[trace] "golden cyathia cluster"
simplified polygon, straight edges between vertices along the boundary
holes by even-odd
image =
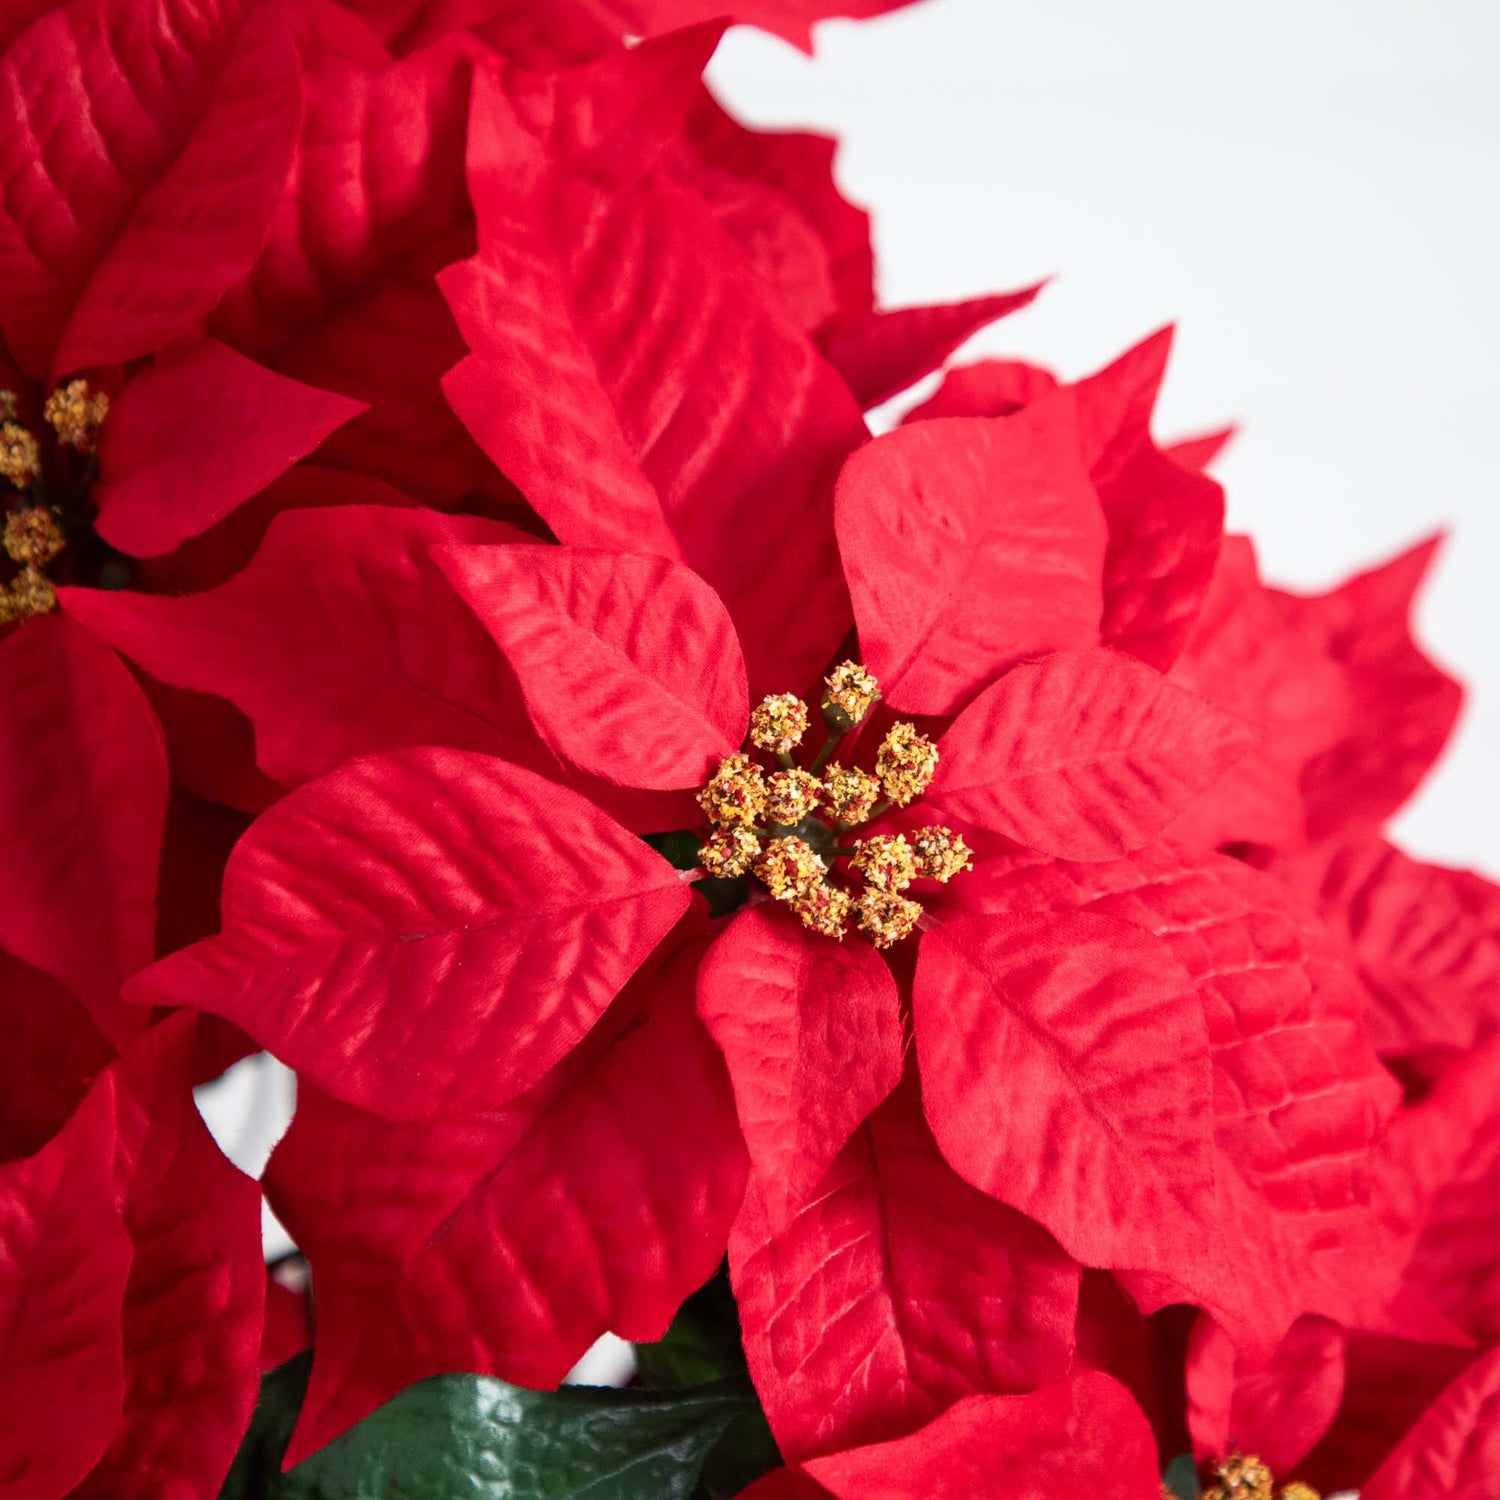
[[[1257,1457],[1235,1453],[1213,1466],[1213,1483],[1201,1492],[1200,1500],[1320,1500],[1318,1492],[1304,1482],[1293,1481],[1277,1489],[1270,1468]]]
[[[769,773],[745,751],[724,758],[696,799],[714,829],[699,851],[699,867],[711,878],[737,878],[753,872],[775,899],[785,902],[809,930],[841,940],[852,921],[877,947],[888,947],[911,935],[924,908],[904,893],[917,878],[946,882],[971,866],[971,854],[962,837],[941,826],[867,837],[846,848],[838,838],[895,807],[906,807],[926,789],[937,767],[937,746],[907,722],[893,724],[877,751],[875,773],[828,760],[833,747],[879,700],[878,683],[859,663],[844,662],[828,675],[823,707],[830,734],[810,770],[796,765],[789,752],[801,743],[809,720],[806,705],[792,694],[768,695],[750,715],[749,745],[781,762]],[[831,865],[841,857],[849,860],[845,873],[860,877],[863,888],[852,893],[829,880]]]
[[[95,450],[99,429],[109,411],[109,398],[103,391],[94,391],[86,380],[74,379],[54,390],[44,403],[43,416],[54,430],[60,443],[84,454]]]
[[[6,517],[3,535],[4,551],[15,562],[21,564],[20,571],[6,584],[0,587],[0,623],[7,623],[51,611],[56,605],[55,591],[44,570],[66,544],[61,522],[50,507],[45,505],[24,505]]]

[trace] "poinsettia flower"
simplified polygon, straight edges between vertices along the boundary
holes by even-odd
[[[59,1063],[79,1055],[67,1035],[94,1036],[81,1012],[71,1013],[54,1001],[30,1029],[43,1044],[16,1053],[13,1076],[66,1102],[72,1116],[38,1151],[0,1167],[0,1310],[8,1334],[0,1351],[0,1383],[15,1419],[0,1437],[0,1477],[15,1493],[123,1497],[214,1494],[226,1473],[255,1399],[264,1286],[258,1188],[220,1156],[191,1101],[195,1017],[182,1015],[153,1028],[90,1083]],[[5,1153],[24,1138],[7,1110]]]

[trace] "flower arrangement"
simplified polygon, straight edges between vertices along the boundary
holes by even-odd
[[[838,193],[828,140],[741,127],[701,83],[725,10],[803,44],[814,19],[894,9],[895,0],[15,0],[0,12],[0,890],[0,1494],[21,1497],[615,1496],[620,1500],[970,1500],[1059,1497],[1424,1500],[1500,1493],[1500,891],[1481,876],[1413,861],[1382,834],[1451,732],[1461,691],[1413,642],[1407,620],[1430,546],[1311,598],[1268,586],[1206,472],[1225,435],[1160,446],[1149,423],[1170,340],[1157,334],[1081,382],[1006,360],[959,366],[893,430],[872,439],[863,414],[938,370],[969,334],[1029,302],[1036,288],[936,307],[878,307],[866,216]],[[258,1185],[223,1159],[193,1105],[193,1088],[262,1048],[296,1069],[297,1115]],[[557,1387],[603,1333],[636,1345],[627,1388]],[[261,1188],[306,1258],[310,1295],[265,1270]]]

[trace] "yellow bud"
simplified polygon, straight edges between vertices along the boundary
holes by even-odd
[[[854,901],[859,927],[878,948],[887,948],[909,936],[923,912],[920,905],[897,894],[868,887]]]
[[[848,825],[855,825],[865,820],[879,799],[881,792],[879,780],[863,770],[834,763],[824,769],[822,801],[829,815],[837,822]]]
[[[697,796],[698,803],[713,824],[720,827],[751,826],[761,823],[765,811],[766,789],[762,769],[746,755],[737,753],[722,760],[714,775]]]
[[[1233,1454],[1214,1466],[1216,1485],[1224,1500],[1273,1500],[1273,1477],[1268,1467],[1259,1459],[1253,1456]]]
[[[710,877],[733,878],[747,874],[762,850],[759,840],[745,828],[732,827],[718,830],[699,849],[700,865]]]
[[[4,550],[12,560],[38,569],[43,568],[65,548],[66,540],[59,519],[49,506],[31,505],[12,511],[6,518],[3,535]]]
[[[1277,1500],[1321,1500],[1319,1492],[1305,1482],[1293,1481],[1281,1487],[1277,1494]]]
[[[0,478],[7,480],[18,489],[28,489],[41,475],[40,449],[36,439],[28,429],[11,420],[0,421]]]
[[[961,836],[942,826],[935,825],[916,830],[908,836],[916,858],[917,874],[921,877],[946,883],[956,875],[972,867],[972,853]]]
[[[845,934],[852,902],[848,893],[824,881],[795,893],[791,900],[791,907],[806,928],[821,935],[841,941]]]
[[[935,744],[928,738],[918,733],[911,723],[902,721],[892,726],[878,750],[876,769],[886,796],[894,806],[904,807],[924,792],[934,776],[938,762],[938,752]]]
[[[906,839],[899,835],[879,835],[860,841],[851,862],[851,867],[862,876],[868,885],[887,892],[898,892],[907,888],[918,873],[916,858]]]
[[[43,408],[44,418],[53,428],[60,443],[81,452],[91,452],[95,449],[98,430],[109,411],[109,398],[105,393],[92,391],[86,379],[75,379],[51,392]]]
[[[776,754],[786,754],[801,742],[809,723],[808,706],[793,694],[768,695],[750,714],[749,740],[759,749]]]
[[[795,826],[816,809],[821,793],[821,782],[807,771],[795,768],[772,773],[767,786],[766,817],[769,824],[786,827]]]
[[[846,660],[837,666],[825,679],[825,690],[822,706],[825,715],[836,728],[846,729],[860,722],[880,696],[877,680],[858,663]]]
[[[810,845],[800,838],[786,837],[771,840],[754,865],[755,873],[777,899],[788,901],[822,884],[827,867]]]

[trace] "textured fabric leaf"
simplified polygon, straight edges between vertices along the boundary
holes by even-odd
[[[1104,522],[1086,473],[1076,459],[1078,440],[1070,401],[1059,397],[1012,418],[923,422],[880,437],[852,458],[840,474],[835,503],[836,524],[865,660],[894,708],[924,714],[954,714],[1006,669],[1029,655],[1096,643],[1101,605],[1100,572],[1106,538]]]
[[[1275,872],[1309,894],[1329,927],[1346,937],[1370,999],[1367,1021],[1373,1047],[1385,1057],[1411,1057],[1434,1051],[1449,1054],[1468,1052],[1484,1037],[1500,1028],[1500,889],[1479,875],[1415,861],[1380,838],[1320,847],[1274,865]]]
[[[256,1399],[265,1279],[260,1230],[260,1187],[221,1156],[192,1101],[194,1017],[182,1014],[153,1029],[115,1069],[121,1122],[115,1166],[117,1189],[124,1195],[124,1224],[133,1250],[122,1321],[125,1373],[124,1419],[119,1434],[75,1494],[100,1500],[189,1500],[218,1493]]]
[[[386,1500],[435,1500],[461,1494],[480,1500],[639,1500],[689,1500],[708,1450],[752,1398],[747,1390],[729,1385],[678,1395],[575,1387],[553,1392],[525,1390],[487,1377],[461,1374],[440,1375],[409,1388],[323,1451],[282,1475],[279,1467],[307,1382],[310,1360],[302,1357],[272,1373],[264,1383],[254,1425],[220,1500],[361,1500],[375,1491]]]
[[[1231,425],[1193,438],[1181,439],[1168,445],[1162,450],[1163,454],[1178,466],[1191,472],[1203,472],[1218,458],[1237,434],[1238,428]]]
[[[27,1496],[66,1495],[97,1461],[119,1425],[123,1390],[120,1318],[132,1248],[120,1219],[114,1190],[115,1098],[111,1080],[96,1089],[65,1129],[37,1155],[0,1169],[0,1399],[7,1417],[0,1429],[0,1484],[8,1493]]]
[[[1382,566],[1355,577],[1326,595],[1303,598],[1281,596],[1293,626],[1316,632],[1328,654],[1345,668],[1353,700],[1359,708],[1339,742],[1308,762],[1301,776],[1311,837],[1319,838],[1378,823],[1390,816],[1415,789],[1448,740],[1462,703],[1462,687],[1424,654],[1411,635],[1410,615],[1414,599],[1437,548],[1437,539],[1419,545]]]
[[[832,323],[820,331],[818,342],[825,357],[841,372],[862,408],[867,410],[897,395],[941,366],[944,360],[973,334],[1031,303],[1041,289],[1039,285],[1013,293],[991,295],[955,303],[875,311]]]
[[[1160,1488],[1155,1442],[1148,1424],[1125,1389],[1106,1375],[1086,1371],[1031,1395],[966,1398],[912,1436],[810,1461],[807,1470],[840,1500],[1048,1500],[1061,1495],[1109,1495],[1112,1500],[1159,1500]]]
[[[6,1084],[0,1095],[0,1163],[38,1153],[63,1128],[97,1076],[113,1058],[114,1051],[72,992],[58,981],[9,954],[0,951],[0,1007],[5,1019],[0,1031],[0,1073]]]
[[[940,740],[940,766],[929,793],[930,802],[947,813],[1038,850],[1070,859],[1105,859],[1143,846],[1243,755],[1250,735],[1239,721],[1146,666],[1115,652],[1098,649],[1057,654],[1016,668],[977,698]]]
[[[156,872],[167,800],[167,766],[161,731],[139,687],[115,654],[73,621],[48,616],[25,623],[0,644],[0,843],[7,852],[3,898],[0,902],[0,946],[70,987],[116,1046],[144,1029],[147,1017],[119,1004],[122,981],[149,960],[154,950]]]
[[[841,381],[792,321],[698,196],[674,182],[663,165],[623,189],[550,161],[496,87],[479,77],[471,139],[470,178],[480,219],[480,254],[442,275],[441,284],[473,354],[444,382],[449,398],[476,438],[565,543],[658,553],[684,561],[718,591],[740,631],[754,694],[800,688],[824,667],[848,628],[848,605],[837,568],[830,486],[836,465],[865,438],[864,423]],[[687,43],[675,43],[688,69],[702,64]]]
[[[1064,863],[993,851],[945,898],[966,910],[988,912],[1008,923],[1078,909],[1130,923],[1162,938],[1192,979],[1207,1027],[1213,1071],[1214,1182],[1208,1217],[1194,1233],[1169,1242],[1137,1241],[1133,1265],[1145,1268],[1147,1251],[1164,1255],[1151,1277],[1128,1276],[1131,1292],[1147,1310],[1187,1300],[1211,1310],[1247,1361],[1269,1360],[1289,1324],[1301,1313],[1316,1313],[1347,1324],[1389,1291],[1377,1284],[1391,1269],[1359,1249],[1376,1232],[1369,1207],[1374,1145],[1394,1107],[1397,1091],[1369,1048],[1363,1029],[1363,995],[1322,928],[1282,884],[1236,860],[1158,843],[1130,858],[1106,863]]]
[[[1187,1417],[1198,1459],[1204,1465],[1234,1452],[1254,1452],[1278,1475],[1291,1476],[1332,1423],[1342,1399],[1345,1380],[1346,1338],[1344,1330],[1326,1318],[1303,1318],[1294,1323],[1269,1364],[1256,1369],[1240,1368],[1229,1336],[1206,1315],[1200,1315],[1193,1328],[1186,1368]]]
[[[1095,914],[1025,918],[959,917],[927,932],[920,949],[913,993],[915,1029],[927,1114],[944,1155],[970,1183],[1044,1224],[1072,1254],[1091,1266],[1154,1263],[1206,1218],[1213,1187],[1210,1061],[1206,1028],[1191,978],[1161,942],[1133,926]]]
[[[1213,795],[1188,809],[1173,826],[1173,836],[1212,847],[1241,840],[1268,847],[1295,847],[1304,842],[1307,828],[1299,780],[1307,763],[1338,743],[1360,711],[1346,672],[1332,657],[1316,631],[1291,619],[1284,598],[1260,583],[1254,550],[1246,537],[1226,537],[1194,627],[1170,675],[1259,731],[1256,744],[1215,786]]]
[[[473,216],[463,175],[473,49],[452,45],[430,48],[394,64],[366,25],[335,5],[291,7],[304,79],[304,117],[289,182],[277,206],[266,244],[248,277],[231,291],[210,319],[213,334],[286,377],[363,401],[371,408],[325,442],[321,461],[385,480],[434,506],[453,509],[476,492],[502,500],[514,495],[447,406],[440,379],[465,351],[432,277],[440,267],[474,250]]]
[[[392,1120],[420,1118],[444,1107],[499,1105],[532,1085],[584,1035],[689,904],[689,891],[668,863],[581,797],[505,762],[461,751],[426,748],[358,761],[300,789],[264,814],[236,847],[225,874],[222,934],[157,962],[133,981],[129,993],[139,1003],[187,1005],[225,1016],[321,1088]]]
[[[747,1168],[721,1059],[691,1010],[697,952],[689,947],[663,970],[646,973],[604,1024],[541,1087],[501,1111],[443,1116],[419,1128],[386,1124],[305,1089],[291,1130],[272,1160],[267,1183],[278,1213],[310,1258],[319,1295],[318,1343],[312,1382],[289,1457],[298,1462],[415,1380],[459,1367],[535,1387],[552,1387],[606,1329],[638,1342],[661,1338],[681,1303],[720,1264]]]
[[[905,1043],[896,981],[884,961],[869,945],[836,944],[808,933],[787,914],[765,903],[739,914],[714,944],[699,973],[698,1012],[725,1056],[750,1157],[773,1229],[806,1199],[855,1130],[900,1081]]]
[[[943,1162],[923,1122],[913,1090],[903,1088],[866,1123],[840,1154],[813,1197],[777,1232],[770,1221],[764,1196],[753,1181],[730,1242],[731,1267],[751,1373],[782,1452],[792,1461],[911,1430],[966,1394],[1022,1390],[1060,1377],[1069,1366],[1078,1270],[1041,1228],[969,1187]]]
[[[327,435],[364,409],[362,404],[279,377],[214,340],[206,340],[159,359],[153,367],[134,378],[114,404],[100,434],[100,482],[91,492],[99,511],[96,531],[111,545],[137,558],[165,553],[207,529],[315,449]]]
[[[167,684],[215,694],[237,705],[255,723],[257,761],[276,780],[295,785],[353,756],[411,744],[445,743],[496,752],[507,752],[518,736],[506,730],[501,697],[502,663],[491,639],[450,588],[430,556],[431,547],[447,542],[493,542],[515,535],[495,522],[383,508],[343,507],[284,514],[273,520],[251,564],[220,587],[182,598],[80,589],[60,590],[65,611]]]
[[[516,670],[532,721],[554,751],[592,774],[631,785],[662,790],[703,786],[718,760],[738,750],[749,723],[745,667],[734,628],[715,593],[691,571],[665,559],[541,546],[444,548],[437,561]]]
[[[1489,1500],[1500,1488],[1500,1349],[1492,1349],[1478,1359],[1440,1396],[1362,1490],[1363,1500]]]
[[[121,361],[162,347],[195,324],[255,259],[288,170],[301,111],[297,57],[276,5],[249,0],[89,0],[54,10],[16,38],[0,66],[0,329],[12,353],[35,376]]]
[[[1058,389],[1060,381],[1047,370],[1018,361],[982,360],[946,371],[938,390],[926,401],[913,408],[902,420],[907,423],[942,417],[994,417],[1011,415]]]

